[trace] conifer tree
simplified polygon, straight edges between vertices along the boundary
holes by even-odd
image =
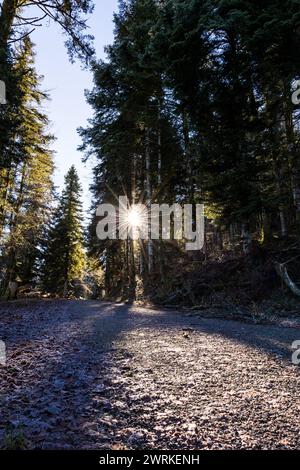
[[[43,282],[45,289],[49,292],[67,297],[71,293],[73,281],[82,279],[86,264],[86,256],[84,247],[83,220],[82,216],[81,187],[76,169],[72,165],[65,178],[65,186],[60,199],[58,208],[48,235],[49,238],[44,257],[43,278]]]
[[[33,46],[29,38],[25,38],[22,45],[17,52],[17,60],[14,66],[15,76],[19,77],[18,88],[21,92],[18,107],[16,111],[19,125],[15,126],[13,144],[7,146],[6,160],[5,177],[2,181],[3,196],[1,202],[1,256],[4,269],[2,273],[2,289],[5,290],[9,282],[18,280],[22,285],[36,280],[42,234],[51,208],[53,188],[52,177],[54,168],[53,157],[50,147],[53,138],[48,132],[49,121],[47,117],[41,110],[41,104],[47,96],[40,89],[41,78],[37,74],[34,67],[34,57]]]

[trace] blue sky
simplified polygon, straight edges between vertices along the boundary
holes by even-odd
[[[47,24],[33,32],[31,37],[36,46],[36,68],[39,74],[44,75],[44,80],[41,87],[49,92],[51,101],[44,106],[52,124],[50,129],[57,139],[53,146],[56,152],[55,161],[56,165],[55,182],[59,189],[63,187],[64,176],[73,163],[78,169],[84,191],[83,201],[85,210],[89,210],[90,202],[89,185],[91,181],[91,164],[82,164],[82,154],[76,150],[81,141],[76,131],[78,127],[85,126],[87,120],[92,114],[92,110],[85,101],[84,90],[92,88],[93,84],[92,74],[87,70],[82,70],[81,63],[70,64],[64,44],[64,38],[59,27],[54,24]],[[104,47],[113,41],[113,14],[118,8],[118,0],[96,0],[96,7],[94,13],[89,19],[90,33],[95,36],[95,46],[98,58],[105,58]]]

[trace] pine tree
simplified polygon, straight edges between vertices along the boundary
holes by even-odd
[[[82,221],[81,187],[76,169],[73,165],[65,177],[65,186],[60,199],[59,206],[55,215],[49,234],[49,239],[44,258],[43,277],[43,282],[45,289],[49,292],[67,297],[70,293],[72,289],[72,282],[82,279],[86,264],[86,256],[84,246],[84,239]]]
[[[3,187],[3,198],[1,202],[1,257],[4,268],[2,273],[3,279],[1,289],[5,290],[9,282],[18,280],[22,285],[36,281],[39,253],[43,230],[48,217],[52,201],[52,177],[54,169],[53,156],[50,147],[53,138],[48,132],[49,121],[47,117],[41,110],[41,104],[47,96],[39,89],[41,78],[37,74],[34,68],[34,57],[33,46],[29,38],[25,38],[22,46],[18,50],[17,60],[14,69],[15,75],[19,77],[18,87],[21,91],[18,109],[18,124],[15,128],[13,145],[8,147],[12,153],[6,153],[7,157]]]

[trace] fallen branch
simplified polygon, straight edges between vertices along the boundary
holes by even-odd
[[[296,285],[291,279],[288,273],[287,269],[284,264],[276,263],[275,264],[276,271],[281,278],[284,283],[295,295],[300,297],[300,290]]]

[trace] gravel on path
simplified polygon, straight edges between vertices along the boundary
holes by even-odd
[[[293,341],[300,340],[300,329],[245,324],[231,321],[188,317],[179,312],[145,309],[130,305],[106,303],[95,301],[45,301],[25,304],[0,304],[0,340],[5,341],[7,350],[7,366],[0,368],[0,448],[6,448],[19,441],[26,449],[153,449],[176,450],[225,449],[300,449],[299,411],[300,369],[291,362]]]

